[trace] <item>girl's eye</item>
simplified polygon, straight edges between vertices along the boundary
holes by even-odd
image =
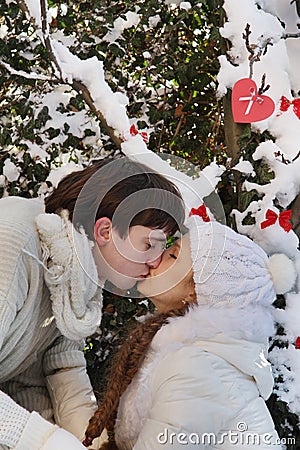
[[[175,259],[176,261],[177,257],[175,254],[169,253],[169,256]]]

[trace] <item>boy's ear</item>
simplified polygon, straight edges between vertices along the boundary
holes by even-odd
[[[98,246],[102,247],[109,243],[111,239],[112,235],[112,223],[110,219],[106,217],[104,217],[99,219],[95,222],[94,229],[94,238],[98,245]]]

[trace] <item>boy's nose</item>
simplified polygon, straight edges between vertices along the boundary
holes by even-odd
[[[158,267],[161,261],[162,257],[162,255],[159,255],[157,258],[151,261],[147,261],[147,263],[145,263],[149,266],[148,267],[155,269]]]

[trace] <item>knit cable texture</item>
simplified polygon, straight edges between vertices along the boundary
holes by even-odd
[[[211,305],[218,307],[224,306],[243,307],[250,305],[259,305],[263,307],[269,307],[275,299],[276,295],[270,272],[268,268],[268,258],[265,251],[248,238],[217,222],[212,222],[203,224],[202,219],[196,216],[191,216],[188,222],[195,286],[198,304]]]
[[[0,444],[8,446],[10,448],[14,448],[17,444],[26,425],[30,417],[30,413],[23,408],[17,404],[8,396],[4,393],[0,391]]]
[[[44,270],[45,281],[49,289],[52,303],[52,309],[58,328],[63,335],[72,340],[78,340],[94,333],[101,318],[102,299],[101,290],[97,285],[98,277],[97,270],[91,250],[92,243],[87,237],[83,229],[79,232],[74,229],[68,217],[68,211],[64,210],[59,214],[40,214],[36,219],[37,227],[39,234],[43,256]]]

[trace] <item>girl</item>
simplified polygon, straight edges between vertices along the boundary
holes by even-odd
[[[44,419],[51,421],[70,431],[82,440],[89,418],[97,407],[85,367],[85,359],[82,351],[84,338],[94,333],[101,318],[101,287],[106,279],[126,290],[148,275],[150,269],[158,266],[166,237],[180,228],[184,218],[184,209],[177,188],[163,177],[139,163],[132,162],[125,157],[115,160],[103,159],[80,171],[74,172],[63,179],[44,204],[38,200],[9,197],[0,200],[0,423],[0,448],[17,448],[21,450],[75,448],[82,446],[76,439]]]
[[[273,381],[270,366],[266,359],[268,339],[273,332],[272,304],[276,296],[269,270],[271,266],[264,251],[249,239],[216,222],[204,223],[198,215],[188,218],[189,233],[164,252],[160,266],[150,270],[150,276],[138,283],[139,292],[151,299],[159,312],[141,323],[131,334],[116,356],[112,369],[113,376],[110,381],[101,405],[90,421],[84,442],[86,446],[107,427],[111,439],[105,448],[145,450],[163,448],[210,448],[227,450],[236,448],[259,449],[279,449],[278,436],[264,401],[272,392]],[[112,437],[114,428],[115,442]]]

